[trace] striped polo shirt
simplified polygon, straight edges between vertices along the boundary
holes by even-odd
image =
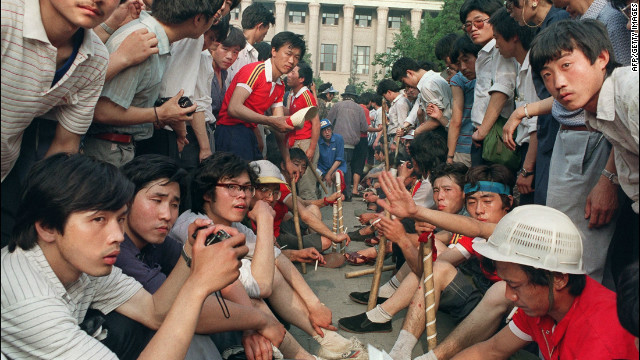
[[[19,156],[23,133],[34,118],[55,110],[44,117],[57,120],[68,132],[81,135],[86,132],[92,121],[95,105],[102,90],[105,78],[108,61],[108,52],[96,34],[91,30],[85,28],[83,40],[76,57],[66,74],[53,86],[51,85],[55,74],[57,49],[49,41],[42,23],[40,9],[38,0],[1,0],[2,25],[1,30],[1,100],[1,175],[3,181],[11,169]]]
[[[65,358],[72,359],[117,359],[116,355],[96,339],[80,329],[79,324],[83,321],[89,307],[107,314],[126,302],[142,288],[141,284],[132,278],[123,274],[119,268],[113,267],[111,274],[101,277],[95,277],[82,273],[78,280],[65,288],[51,268],[40,247],[36,245],[30,250],[15,249],[11,254],[5,246],[0,254],[1,280],[1,324],[2,332],[1,343],[2,353],[11,359],[24,358],[55,359]]]
[[[314,96],[309,89],[305,86],[304,86],[294,95],[292,103],[290,105],[290,115],[294,114],[301,109],[312,106],[317,106],[316,100]],[[289,146],[292,147],[295,140],[299,140],[310,139],[312,134],[312,121],[305,121],[303,129],[292,130],[289,134],[288,132]]]

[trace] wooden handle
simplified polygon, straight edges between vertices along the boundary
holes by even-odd
[[[294,225],[297,237],[298,243],[298,249],[303,251],[303,242],[300,228],[299,217],[296,189],[296,183],[292,179],[291,185],[293,201]],[[301,263],[302,269],[302,273],[306,275],[306,263]]]
[[[345,273],[345,278],[349,279],[350,278],[360,277],[361,276],[373,274],[375,270],[374,268],[370,268],[368,269],[355,271],[347,273]],[[384,265],[382,269],[383,272],[388,271],[395,269],[396,265]]]
[[[420,244],[420,254],[423,260],[423,271],[422,282],[425,299],[425,322],[427,337],[428,350],[432,350],[437,346],[437,342],[436,316],[434,282],[433,275],[432,244],[433,238],[429,236],[429,242]]]

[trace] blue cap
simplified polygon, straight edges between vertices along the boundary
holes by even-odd
[[[330,121],[329,120],[325,118],[326,119],[322,119],[320,123],[321,127],[321,130],[332,125]]]

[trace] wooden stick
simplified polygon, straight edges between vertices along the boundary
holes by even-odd
[[[337,201],[336,202],[337,206],[338,218],[338,229],[337,234],[343,234],[344,232],[343,206],[341,197],[338,197]],[[336,171],[335,175],[336,179],[335,181],[337,190],[341,188],[341,180],[339,172]],[[344,254],[346,249],[342,244],[339,245],[340,251],[343,255]]]
[[[427,238],[427,242],[420,242],[420,256],[422,256],[423,264],[423,276],[421,276],[425,299],[425,323],[427,338],[428,350],[432,350],[436,347],[437,343],[436,315],[435,302],[435,297],[433,273],[432,245],[434,238],[432,232]]]
[[[338,208],[337,203],[334,202],[333,206],[332,204],[333,210],[333,227],[332,229],[334,234],[337,235],[338,231]],[[337,250],[337,245],[336,243],[332,243],[332,252],[336,252]]]
[[[377,304],[378,293],[384,260],[385,260],[386,244],[386,236],[379,236],[379,242],[378,251],[369,299],[367,309],[372,310]],[[385,158],[385,171],[389,171],[389,157],[387,131],[387,102],[383,100],[382,112],[383,147]],[[385,217],[390,218],[389,212],[385,210]]]
[[[369,275],[374,273],[375,269],[371,268],[363,270],[362,270],[345,273],[345,278],[349,279],[350,278],[361,277],[359,276]],[[383,272],[388,271],[395,269],[396,265],[384,265],[382,269]]]
[[[291,191],[293,198],[294,225],[297,237],[299,250],[303,250],[303,242],[300,227],[299,218],[299,214],[298,209],[296,184],[295,180],[291,180]],[[302,273],[306,275],[306,263],[302,262]]]

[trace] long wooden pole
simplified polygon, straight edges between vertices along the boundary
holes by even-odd
[[[367,309],[372,310],[377,304],[378,291],[384,263],[386,248],[386,236],[380,236],[379,239],[378,251],[370,293]],[[390,168],[389,163],[388,138],[387,137],[387,104],[384,100],[382,107],[382,115],[383,147],[385,159],[385,171],[389,171]],[[389,212],[385,210],[385,217],[390,218]]]
[[[299,217],[297,197],[297,193],[296,184],[295,180],[291,180],[291,185],[293,201],[294,225],[297,237],[298,243],[298,249],[303,251],[303,242],[300,228]],[[306,275],[306,263],[302,262],[301,264],[302,268],[302,273]]]
[[[375,269],[371,268],[367,269],[361,270],[345,273],[345,278],[349,279],[350,278],[361,277],[359,276],[369,275],[374,273]],[[383,272],[387,271],[391,271],[397,267],[394,265],[384,265],[382,269]]]
[[[425,300],[425,325],[426,329],[428,350],[432,350],[436,347],[437,343],[436,314],[435,303],[435,297],[433,273],[433,268],[432,249],[434,237],[432,232],[428,236],[420,239],[420,255],[423,261],[423,271],[422,282]],[[424,238],[427,242],[422,242]]]
[[[338,229],[337,234],[343,234],[344,232],[343,206],[341,197],[338,197],[337,201],[336,201],[338,217]],[[337,170],[335,173],[335,180],[337,190],[341,189],[341,181],[340,174]],[[341,254],[344,254],[346,249],[341,243],[339,246]]]

